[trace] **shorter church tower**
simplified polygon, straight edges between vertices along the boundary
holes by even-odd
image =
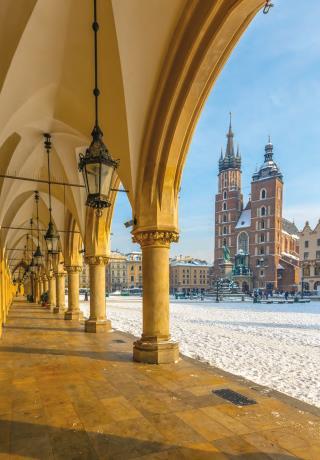
[[[225,154],[221,151],[221,156],[219,162],[218,187],[218,192],[215,197],[215,237],[214,268],[215,272],[218,276],[220,266],[223,261],[223,247],[227,246],[230,252],[232,263],[236,252],[236,242],[235,227],[243,206],[243,199],[241,191],[241,159],[239,149],[235,154],[234,145],[234,135],[232,131],[231,118],[230,113],[230,123],[227,135],[227,144]]]
[[[251,186],[251,219],[250,248],[251,262],[253,275],[256,282],[256,287],[262,288],[270,290],[278,288],[278,270],[281,266],[280,262],[281,256],[282,222],[283,178],[278,166],[273,159],[273,145],[269,137],[269,141],[265,147],[264,163],[257,172],[253,174]]]

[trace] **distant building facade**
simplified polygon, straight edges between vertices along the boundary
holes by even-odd
[[[121,252],[111,252],[109,262],[106,267],[106,283],[107,291],[110,292],[120,291],[127,287],[127,270],[126,261],[127,259],[125,255],[120,253]]]
[[[210,277],[209,275],[211,266],[205,261],[188,257],[181,257],[181,256],[170,260],[170,293],[173,294],[179,292],[187,294],[204,292],[210,289]]]
[[[142,252],[132,252],[126,255],[127,275],[127,288],[142,288],[143,284],[142,269]]]
[[[109,262],[106,268],[106,284],[108,292],[120,291],[124,289],[133,288],[142,288],[142,254],[139,252],[132,252],[127,254],[123,254],[117,251],[111,253]]]
[[[300,233],[300,254],[301,266],[300,287],[300,291],[302,288],[302,283],[304,283],[304,290],[309,291],[318,291],[320,294],[320,219],[314,229],[311,228],[309,222],[306,223],[303,229]]]
[[[273,158],[273,146],[270,140],[265,147],[264,161],[261,167],[253,174],[251,184],[251,198],[244,208],[241,181],[241,158],[239,150],[235,154],[231,120],[227,136],[227,145],[225,154],[221,153],[219,162],[218,189],[215,199],[215,230],[214,275],[219,278],[224,262],[224,248],[228,248],[232,265],[232,277],[237,281],[244,292],[256,288],[271,290],[297,290],[299,281],[299,232],[295,224],[283,218],[282,214],[283,198],[283,176]]]

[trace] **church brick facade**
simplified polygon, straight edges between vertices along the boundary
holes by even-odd
[[[282,215],[283,201],[283,176],[273,157],[273,146],[270,140],[265,147],[264,161],[262,166],[252,175],[250,200],[244,208],[241,186],[241,158],[239,150],[235,154],[234,143],[231,120],[227,137],[227,145],[225,153],[221,152],[219,163],[218,186],[218,192],[215,199],[215,234],[214,277],[222,276],[223,256],[224,246],[229,249],[233,266],[232,277],[246,291],[256,288],[264,290],[294,291],[298,289],[299,277],[299,232],[294,223],[284,219]]]

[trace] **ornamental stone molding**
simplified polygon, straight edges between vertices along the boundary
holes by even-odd
[[[55,274],[54,274],[56,278],[61,278],[66,276],[66,273],[64,272],[55,272]]]
[[[170,247],[170,244],[174,242],[178,242],[179,238],[179,233],[174,231],[160,230],[156,230],[152,231],[141,231],[133,234],[132,240],[134,243],[138,243],[142,248],[147,247],[155,246],[160,247]]]
[[[85,259],[85,263],[89,265],[107,265],[109,260],[109,257],[105,256],[86,256]]]
[[[65,266],[66,271],[69,273],[80,273],[82,270],[82,266]]]

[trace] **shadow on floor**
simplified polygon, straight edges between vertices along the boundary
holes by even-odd
[[[71,350],[48,349],[13,346],[0,346],[0,352],[11,353],[24,353],[30,355],[30,354],[43,355],[68,356],[87,358],[98,360],[113,361],[132,361],[132,353],[130,352],[103,351],[99,352],[91,351],[79,351],[71,349]]]
[[[11,326],[7,324],[3,327],[6,329],[14,329],[29,330],[50,331],[57,332],[55,331],[68,332],[74,332],[83,333],[84,329],[83,327],[79,326],[78,328],[65,326],[67,327],[63,328],[53,327],[44,327],[38,326],[40,327],[32,326]]]
[[[227,453],[209,452],[200,448],[193,448],[182,447],[161,441],[161,436],[157,434],[157,441],[152,441],[152,434],[144,432],[139,426],[139,419],[135,419],[137,437],[126,436],[124,432],[121,436],[109,433],[107,426],[102,427],[105,433],[87,432],[80,428],[70,429],[30,423],[5,420],[0,420],[0,434],[1,432],[0,453],[10,455],[20,455],[27,458],[36,459],[47,459],[51,458],[67,460],[75,459],[79,460],[84,459],[96,460],[101,459],[126,460],[150,454],[160,454],[154,458],[173,460],[208,460],[224,460],[228,459],[239,460],[248,460],[252,459],[269,460],[274,457],[262,452],[248,453],[234,455]],[[277,460],[291,460],[298,457],[281,454],[276,454]],[[142,436],[149,439],[145,440],[141,439]]]
[[[13,315],[9,315],[8,318],[8,320],[14,319],[18,319],[35,320],[63,320],[64,322],[64,317],[57,317],[59,316],[52,317],[48,316],[48,317],[28,316],[22,316],[18,315],[18,316]]]

